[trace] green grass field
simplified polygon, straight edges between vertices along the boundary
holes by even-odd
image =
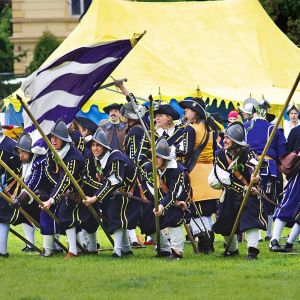
[[[24,254],[20,250],[24,247],[24,243],[10,234],[9,241],[9,249],[10,257],[6,259],[0,259],[0,299],[20,299],[24,300],[45,299],[205,299],[300,299],[300,255],[289,255],[269,252],[267,242],[260,243],[261,253],[257,261],[245,261],[246,249],[245,243],[240,244],[240,256],[233,258],[219,257],[223,249],[221,236],[217,237],[215,254],[207,255],[193,253],[191,245],[187,244],[185,248],[184,259],[180,261],[171,261],[153,258],[154,254],[153,247],[149,246],[145,249],[136,249],[133,256],[114,261],[110,256],[112,251],[102,252],[97,256],[83,256],[67,261],[63,259],[63,254],[48,258],[42,258],[37,255]],[[109,246],[107,240],[99,233],[100,242],[105,246]],[[300,246],[297,242],[295,250],[300,253]],[[38,237],[38,245],[41,246],[41,241]]]

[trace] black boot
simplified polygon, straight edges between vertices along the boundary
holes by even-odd
[[[210,237],[210,248],[211,252],[215,252],[214,244],[215,236],[214,232],[213,231],[209,231]]]
[[[293,244],[286,242],[286,243],[283,249],[285,253],[286,251],[288,253],[293,251]]]
[[[248,255],[246,256],[246,260],[256,260],[258,255],[260,251],[256,248],[252,247],[249,247],[248,250]]]
[[[179,260],[183,258],[183,257],[182,255],[177,253],[175,250],[171,249],[172,253],[168,258],[170,260]]]
[[[8,258],[9,256],[9,254],[8,253],[4,254],[0,253],[0,257],[4,258]]]
[[[238,249],[234,251],[227,250],[229,251],[226,252],[225,250],[221,255],[221,256],[228,257],[232,257],[237,256],[239,255],[239,251]],[[226,251],[226,249],[227,245],[224,241],[223,246]]]
[[[199,253],[210,254],[212,252],[211,247],[211,237],[208,237],[207,233],[205,232],[201,232],[198,236],[198,249]]]
[[[270,251],[275,252],[282,252],[282,249],[278,241],[279,240],[273,239],[275,240],[271,240],[271,244],[269,248]]]

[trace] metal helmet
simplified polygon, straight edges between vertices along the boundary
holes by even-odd
[[[156,149],[156,156],[167,160],[171,160],[173,157],[171,155],[171,150],[168,143],[165,139],[161,139],[157,142]]]
[[[266,111],[271,108],[271,105],[270,104],[266,99],[262,98],[262,99],[258,101],[258,106],[257,104],[258,108],[260,108],[266,110]]]
[[[234,122],[227,127],[225,131],[225,136],[226,136],[230,139],[237,144],[241,146],[245,146],[247,145],[245,141],[245,130],[244,125],[240,122]]]
[[[92,140],[103,146],[103,147],[107,149],[112,150],[110,146],[109,145],[107,136],[105,132],[100,128],[98,128],[94,135],[93,134]]]
[[[23,150],[24,151],[29,153],[33,153],[31,147],[32,149],[32,139],[30,135],[28,133],[24,132],[23,132],[19,138],[16,147],[15,145],[15,149]]]
[[[128,119],[134,120],[138,120],[139,119],[138,115],[135,111],[132,103],[130,102],[123,105],[120,111],[121,111],[122,115]],[[141,105],[139,105],[137,106],[140,116],[141,117],[143,117],[145,115],[146,111],[146,107]]]
[[[243,106],[244,107],[239,107],[239,110],[243,112],[251,115],[256,112],[256,107],[258,104],[257,100],[253,98],[248,98],[244,101]]]
[[[72,140],[70,136],[69,135],[67,125],[60,119],[58,119],[54,126],[52,128],[50,134],[57,137],[63,141],[68,142],[72,142]]]

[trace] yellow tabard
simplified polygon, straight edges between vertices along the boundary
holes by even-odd
[[[213,132],[211,131],[206,147],[204,148],[199,157],[195,166],[189,175],[190,175],[191,184],[193,191],[193,201],[197,202],[198,201],[202,201],[214,199],[219,199],[221,194],[221,190],[216,190],[211,188],[208,183],[208,176],[213,167]],[[195,148],[199,146],[200,142],[204,142],[206,138],[202,139],[205,133],[205,126],[203,122],[198,124],[190,124],[191,127],[193,127],[196,133]]]

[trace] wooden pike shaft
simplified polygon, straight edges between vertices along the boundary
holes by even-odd
[[[27,105],[20,96],[17,95],[17,99],[19,100],[23,107],[26,112],[37,129],[38,130],[57,160],[70,179],[75,188],[78,192],[82,200],[86,197],[83,191],[72,174],[70,172],[67,167],[54,148],[48,138],[42,130],[41,128],[30,111]],[[99,216],[95,210],[92,206],[88,206],[88,208],[91,213],[101,227],[104,232],[111,243],[114,246],[114,242],[108,231],[102,222]]]
[[[266,154],[272,142],[276,132],[279,126],[284,113],[285,112],[296,89],[300,80],[300,73],[299,73],[289,94],[282,109],[278,118],[275,124],[268,140],[260,157],[258,164],[255,169],[252,177],[257,177]],[[255,183],[255,182],[252,178],[245,194],[239,210],[232,229],[225,251],[225,255],[227,253],[231,244],[232,240],[233,237],[236,231],[242,214],[245,206],[249,197],[251,190]]]
[[[150,103],[150,122],[151,142],[152,163],[152,169],[154,189],[154,202],[155,210],[157,213],[158,209],[158,189],[157,178],[156,157],[156,147],[155,142],[154,121],[154,113],[153,100],[152,96],[149,97]],[[159,217],[155,216],[156,231],[157,239],[157,252],[159,256],[161,250],[160,247],[160,224]]]
[[[9,166],[2,160],[0,160],[0,164],[15,180],[27,191],[29,195],[31,195],[36,202],[42,207],[45,205],[43,203],[31,189],[29,189],[23,181],[23,180],[19,178]],[[57,217],[48,209],[44,209],[44,210],[55,222],[59,223],[59,221]]]
[[[24,209],[20,208],[19,209],[20,213],[33,225],[38,228],[40,228],[41,227],[39,222],[29,215]],[[12,203],[13,201],[9,196],[2,192],[0,192],[0,196],[9,203]],[[59,240],[55,238],[54,240],[56,244],[62,248],[67,254],[68,250]],[[2,188],[4,191],[3,187]]]

